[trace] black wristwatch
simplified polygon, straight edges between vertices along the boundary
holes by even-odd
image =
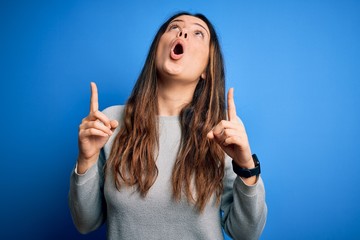
[[[259,175],[261,171],[260,170],[260,163],[255,153],[254,155],[253,153],[252,157],[255,164],[255,168],[250,169],[242,168],[236,164],[237,163],[233,160],[232,162],[233,170],[238,176],[245,178],[249,178],[250,177]]]

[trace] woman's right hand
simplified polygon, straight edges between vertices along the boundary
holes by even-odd
[[[81,174],[86,172],[91,166],[97,162],[101,149],[105,144],[113,133],[113,130],[118,126],[118,122],[115,120],[111,120],[104,114],[98,110],[98,94],[97,87],[95,83],[91,82],[91,91],[90,108],[90,112],[88,116],[83,119],[79,127],[78,143],[79,147],[79,152],[77,169],[77,173]]]

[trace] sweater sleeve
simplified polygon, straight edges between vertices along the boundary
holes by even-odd
[[[74,169],[71,174],[70,181],[70,188],[68,197],[70,210],[74,224],[80,233],[85,234],[94,230],[101,226],[104,222],[106,217],[106,206],[103,191],[103,179],[104,153],[101,151],[97,164],[95,164],[83,174],[77,174]]]
[[[235,240],[242,240],[259,239],[264,228],[267,216],[267,207],[265,201],[265,191],[263,182],[261,176],[259,176],[255,185],[249,186],[244,183],[241,178],[236,175],[232,170],[231,159],[227,156],[226,158],[224,184],[224,191],[221,200],[221,209],[223,213],[222,220],[222,225],[226,233]]]

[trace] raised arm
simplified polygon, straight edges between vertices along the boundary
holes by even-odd
[[[80,125],[78,141],[79,147],[79,152],[77,164],[71,175],[70,182],[69,201],[69,205],[74,224],[80,233],[87,233],[96,229],[105,221],[106,215],[106,209],[103,191],[103,183],[104,179],[103,167],[106,161],[104,152],[101,150],[112,134],[118,123],[116,120],[111,120],[104,114],[98,110],[98,95],[97,88],[95,83],[91,83],[91,89],[90,112],[88,116],[83,119]]]
[[[225,231],[234,239],[259,239],[265,225],[267,214],[267,207],[265,201],[265,191],[263,182],[260,176],[254,176],[247,178],[237,176],[233,171],[231,162],[232,160],[240,167],[246,169],[250,169],[255,167],[245,128],[241,121],[237,116],[235,107],[233,89],[231,88],[228,93],[227,106],[228,119],[220,122],[208,133],[208,137],[218,143],[227,155],[225,163],[225,174],[223,184],[224,190],[221,201],[221,210],[223,211],[222,224]]]

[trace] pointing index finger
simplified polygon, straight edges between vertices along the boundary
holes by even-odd
[[[236,108],[234,100],[234,89],[232,88],[230,88],[228,92],[227,100],[228,112],[228,120],[231,121],[236,121],[237,117],[236,110]]]
[[[96,84],[93,82],[91,82],[91,91],[90,108],[90,112],[94,112],[98,111],[98,93]]]

